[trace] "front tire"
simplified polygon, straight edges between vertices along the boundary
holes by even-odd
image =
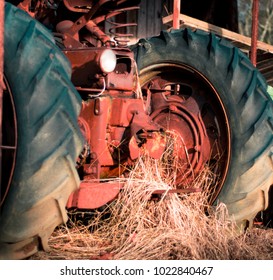
[[[1,186],[1,193],[6,195],[1,196],[0,229],[0,258],[7,259],[20,259],[28,257],[40,249],[48,249],[47,241],[55,227],[67,220],[67,216],[65,208],[68,197],[79,185],[79,179],[75,167],[75,161],[82,148],[82,137],[77,123],[77,119],[81,106],[81,100],[70,80],[71,70],[68,62],[60,50],[56,47],[52,36],[43,26],[22,11],[6,2],[5,9],[5,43],[4,70],[7,89],[4,93],[9,101],[9,106],[14,108],[14,124],[4,126],[3,140],[16,139],[12,145],[17,156],[10,157],[11,153],[4,151],[2,165],[5,169],[5,162],[11,162],[9,172],[10,184],[7,179]],[[5,110],[4,102],[4,116],[10,116]],[[4,120],[8,123],[13,121],[8,119]]]

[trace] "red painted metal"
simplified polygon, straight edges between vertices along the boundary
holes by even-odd
[[[117,59],[117,65],[114,71],[106,75],[101,71],[99,64],[99,58],[102,53],[108,47],[93,47],[91,48],[85,48],[69,50],[64,50],[64,53],[70,61],[72,66],[72,82],[80,92],[85,90],[85,95],[92,97],[96,97],[96,95],[101,93],[104,88],[111,91],[111,95],[120,95],[121,90],[124,95],[132,97],[137,90],[137,86],[135,82],[135,75],[133,63],[133,54],[129,49],[119,48],[110,48],[115,52]]]
[[[159,125],[154,124],[144,110],[143,99],[126,98],[117,96],[105,95],[104,96],[83,102],[81,113],[79,119],[79,124],[86,139],[91,152],[87,161],[83,166],[83,172],[82,176],[86,180],[104,178],[108,178],[112,176],[119,176],[121,173],[120,165],[126,165],[131,164],[131,161],[139,157],[143,150],[149,153],[151,157],[159,158],[165,150],[165,137],[161,135]]]
[[[99,27],[93,20],[89,20],[86,25],[86,28],[93,34],[97,37],[99,38],[103,45],[111,45],[111,38],[102,31]]]
[[[164,152],[164,162],[167,162],[170,167],[170,172],[174,172],[175,184],[178,189],[184,189],[191,185],[193,180],[199,176],[202,171],[209,169],[217,173],[217,178],[221,178],[215,185],[215,189],[210,201],[214,201],[221,189],[227,173],[229,161],[230,149],[230,135],[225,108],[223,107],[217,92],[213,86],[202,74],[195,71],[189,66],[176,64],[171,63],[161,63],[148,66],[142,73],[142,91],[144,98],[147,102],[146,109],[150,114],[153,121],[161,125],[167,137],[166,152]]]
[[[76,39],[81,29],[85,27],[103,43],[103,45],[108,45],[115,44],[97,25],[94,18],[93,20],[94,15],[107,3],[112,4],[116,7],[116,11],[114,13],[110,12],[108,17],[104,14],[103,20],[112,16],[128,11],[138,9],[138,7],[134,6],[133,7],[124,6],[124,2],[128,1],[122,1],[100,0],[94,4],[91,9],[79,8],[87,5],[81,0],[65,0],[64,2],[67,8],[72,11],[86,12],[68,28],[65,31],[63,39],[63,43],[65,47],[70,49],[79,47],[79,40]],[[125,47],[129,41],[127,38],[132,36],[132,34],[124,33],[120,33],[120,29],[137,25],[133,23],[118,24],[117,22],[111,21],[112,26],[109,30],[110,33],[113,34],[117,45],[121,47]],[[120,4],[121,8],[118,8]],[[91,42],[93,41],[91,38]],[[114,2],[116,3],[109,3]],[[99,20],[96,21],[99,22]]]
[[[122,183],[110,181],[112,177],[120,176],[128,167],[132,166],[137,158],[145,153],[158,160],[171,145],[172,156],[178,159],[180,174],[177,175],[177,189],[167,191],[171,193],[184,193],[201,191],[200,189],[184,188],[186,184],[202,170],[209,159],[215,156],[213,146],[217,137],[211,136],[217,128],[215,124],[211,131],[207,124],[214,123],[215,116],[207,116],[206,124],[202,118],[202,110],[205,106],[203,99],[199,95],[203,88],[198,91],[198,84],[201,80],[197,75],[191,79],[194,72],[184,67],[174,70],[176,64],[164,66],[164,70],[143,85],[141,91],[137,72],[137,68],[132,51],[126,48],[124,37],[131,34],[126,34],[127,28],[131,23],[120,24],[114,21],[108,21],[115,42],[97,25],[103,21],[126,11],[135,10],[139,0],[106,0],[90,1],[90,7],[86,6],[86,0],[64,0],[65,9],[60,12],[64,18],[71,18],[69,13],[74,13],[74,21],[62,20],[56,26],[57,43],[61,45],[64,53],[70,61],[72,66],[72,82],[83,98],[82,107],[78,122],[86,141],[84,148],[77,163],[79,175],[82,181],[78,190],[71,195],[66,208],[93,209],[98,208],[115,199],[123,185]],[[110,48],[116,53],[117,63],[113,72],[106,74],[101,70],[99,61],[102,53],[106,48]],[[180,17],[181,0],[174,0],[173,29],[180,29]],[[44,21],[47,13],[51,12],[44,7],[36,10],[33,15]],[[30,0],[23,0],[24,8],[30,13],[29,8]],[[194,84],[189,95],[185,83]],[[179,83],[185,75],[192,80]],[[167,81],[170,75],[176,76],[175,80]],[[160,194],[166,191],[158,190],[154,194]],[[221,148],[227,143],[221,142]]]
[[[124,186],[124,183],[120,182],[100,182],[96,183],[91,181],[83,181],[80,185],[79,189],[74,192],[70,196],[66,205],[67,209],[71,209],[75,208],[84,210],[85,209],[96,209],[105,205],[112,202],[119,195],[120,191]],[[182,194],[193,193],[198,192],[202,192],[202,189],[198,188],[188,188],[184,189],[178,189],[160,190],[156,190],[151,194],[156,194],[160,195],[165,194],[175,194],[173,193]]]
[[[256,66],[257,62],[257,49],[258,31],[258,25],[259,7],[259,0],[253,0],[252,11],[252,26],[251,45],[251,49],[250,58],[253,65]]]
[[[73,208],[84,209],[95,209],[101,207],[110,202],[114,200],[119,194],[120,190],[123,186],[123,184],[118,182],[105,182],[107,183],[100,182],[96,183],[89,181],[83,181],[80,185],[79,189],[70,195],[66,207],[69,209]]]
[[[180,23],[179,16],[180,14],[181,0],[174,0],[173,3],[173,28],[175,29],[179,29],[180,27]]]
[[[110,42],[111,38],[98,27],[98,23],[124,12],[135,8],[129,5],[138,1],[113,1],[108,0],[90,1],[90,8],[86,9],[85,0],[64,0],[65,6],[72,12],[80,12],[77,20],[71,21],[60,21],[56,27],[60,44],[65,47],[64,51],[72,65],[72,81],[84,99],[79,120],[79,125],[86,140],[85,148],[80,157],[79,164],[79,172],[82,182],[79,189],[71,195],[67,204],[67,208],[94,209],[100,207],[116,198],[123,184],[116,182],[104,182],[103,178],[109,180],[114,176],[120,176],[128,165],[133,165],[133,161],[143,154],[148,152],[151,157],[159,159],[172,141],[173,143],[173,155],[179,158],[179,164],[186,166],[181,168],[181,178],[178,178],[178,188],[186,178],[191,177],[192,173],[197,174],[204,166],[213,152],[211,137],[207,135],[208,130],[200,117],[203,104],[193,89],[191,97],[185,98],[178,82],[170,91],[168,88],[170,84],[158,77],[149,83],[149,87],[144,85],[142,90],[146,90],[147,94],[145,100],[139,90],[137,71],[133,54],[129,49],[119,47],[125,42],[119,39],[124,35],[118,29],[129,26],[125,24],[116,24],[113,20],[111,30],[115,33],[116,43]],[[102,73],[99,64],[99,56],[106,47],[115,51],[117,58],[117,67],[113,72],[108,74]],[[173,27],[177,30],[180,26],[179,18],[181,1],[174,0],[174,10]],[[32,16],[37,16],[41,11],[41,19],[48,13],[43,10],[35,12],[29,10],[31,0],[24,0],[21,6]],[[168,193],[185,193],[201,191],[200,189],[186,188],[167,190]],[[156,190],[154,194],[163,194],[166,190]],[[5,149],[17,148],[12,146],[4,146]],[[108,3],[112,9],[105,9]],[[181,75],[175,80],[180,80]],[[213,121],[209,118],[208,123]],[[194,80],[190,82],[199,83]],[[128,6],[123,3],[128,2]]]
[[[99,0],[90,10],[79,18],[67,31],[67,33],[71,35],[72,37],[81,30],[94,15],[100,8],[100,7],[104,5],[106,3],[111,1],[109,0]]]
[[[56,26],[56,31],[62,34],[66,34],[67,30],[69,30],[73,24],[73,21],[67,20],[66,20],[59,22]],[[76,47],[79,45],[79,33],[75,33],[73,37],[66,35],[64,35],[64,37],[66,40],[66,45],[70,44],[71,47],[69,48]]]
[[[91,49],[64,51],[71,62],[73,71],[72,80],[82,94],[91,97],[84,101],[79,119],[79,123],[87,142],[87,147],[82,155],[84,159],[80,175],[84,182],[88,182],[80,185],[80,189],[71,196],[67,207],[72,208],[90,209],[101,205],[107,201],[111,201],[117,194],[115,185],[103,183],[92,184],[90,180],[108,179],[114,176],[120,176],[128,166],[132,165],[134,160],[140,156],[148,153],[151,157],[159,159],[167,148],[170,142],[173,142],[173,157],[179,158],[180,172],[177,178],[177,186],[181,187],[188,184],[203,168],[205,163],[209,160],[212,152],[211,141],[207,133],[205,126],[200,117],[203,100],[194,88],[189,96],[185,95],[188,89],[183,83],[168,81],[159,76],[151,79],[147,85],[143,85],[142,91],[147,93],[146,104],[144,104],[143,99],[136,96],[137,88],[132,89],[134,74],[131,62],[133,59],[128,51],[122,49],[117,51],[117,57],[120,57],[121,65],[116,67],[116,71],[105,76],[98,74],[98,69],[96,58],[101,48],[89,48]],[[101,95],[98,89],[103,85],[97,86],[101,78],[105,79],[106,88]],[[196,192],[196,190],[180,188],[169,192],[183,193]],[[106,189],[110,190],[109,195],[105,195]],[[100,196],[105,197],[96,202]],[[172,74],[176,77],[176,71]],[[152,105],[153,111],[149,110]],[[89,78],[94,77],[95,81]],[[175,80],[180,80],[177,76]]]
[[[108,48],[102,47],[104,48],[98,48],[94,47],[92,48],[69,50],[65,50],[64,53],[70,61],[72,66],[72,81],[75,86],[81,86],[81,88],[92,88],[99,93],[103,87],[103,83],[101,82],[101,78],[105,78],[104,77],[99,65],[99,61],[100,55]]]
[[[190,180],[194,178],[197,173],[204,167],[205,162],[207,162],[210,156],[211,150],[211,146],[209,138],[205,130],[203,121],[199,117],[201,113],[200,108],[201,98],[198,102],[198,96],[193,95],[184,100],[181,94],[183,91],[181,85],[168,81],[163,78],[156,77],[150,81],[148,85],[144,85],[143,89],[152,92],[152,98],[153,110],[151,117],[155,123],[160,124],[166,134],[167,141],[165,148],[170,144],[172,147],[172,156],[178,159],[180,167],[181,178],[177,180],[185,183],[184,179]]]
[[[145,140],[145,141],[140,147],[136,137],[132,137],[129,144],[130,155],[131,159],[135,160],[135,159],[139,158],[144,155],[148,155],[152,158],[156,159],[160,159],[166,148],[166,136],[160,133],[156,132],[146,132],[138,136]]]
[[[105,182],[104,178],[111,181],[111,177],[121,175],[128,165],[133,165],[135,160],[146,151],[154,158],[159,159],[168,145],[173,143],[173,156],[179,158],[180,165],[186,166],[180,169],[181,176],[178,180],[178,187],[184,187],[182,183],[193,174],[198,174],[209,161],[216,160],[222,161],[219,169],[223,170],[220,177],[225,178],[229,161],[228,157],[230,149],[229,132],[225,135],[219,127],[228,125],[216,104],[218,100],[209,98],[218,96],[212,86],[204,97],[208,97],[208,113],[203,110],[206,106],[200,96],[207,87],[198,87],[200,80],[197,76],[188,83],[194,86],[189,96],[179,88],[183,84],[176,81],[182,81],[186,83],[192,73],[196,74],[196,70],[186,69],[188,65],[183,65],[183,70],[176,77],[173,88],[169,90],[170,84],[159,78],[165,74],[159,70],[154,81],[147,81],[148,85],[142,84],[142,94],[139,89],[137,70],[133,55],[128,49],[114,48],[115,43],[110,43],[110,38],[97,25],[106,19],[121,13],[122,9],[114,11],[118,3],[137,2],[132,1],[89,0],[90,7],[86,7],[86,0],[64,0],[64,4],[73,12],[81,12],[78,16],[73,14],[74,22],[62,21],[56,29],[58,38],[57,43],[72,51],[64,50],[72,64],[73,71],[72,80],[83,99],[82,111],[79,120],[79,125],[85,137],[86,143],[79,168],[79,172],[82,182],[79,189],[71,195],[67,204],[67,208],[90,209],[95,209],[102,206],[116,198],[123,184],[118,182]],[[101,46],[114,49],[118,58],[116,69],[110,74],[101,73],[98,62],[98,57],[103,50]],[[251,61],[256,66],[258,26],[258,0],[253,0],[253,15]],[[201,192],[202,189],[186,188],[167,190],[155,190],[153,194]],[[179,18],[181,1],[174,0],[173,28],[177,30],[180,26]],[[30,15],[35,16],[29,9],[31,2],[50,5],[53,1],[38,1],[24,0],[22,5]],[[16,145],[1,145],[1,134],[0,137],[0,150],[16,150]],[[1,121],[3,102],[0,94],[0,134],[3,130]],[[175,67],[175,63],[166,70],[174,76],[178,69],[170,70]],[[42,6],[42,17],[47,14],[46,5]],[[149,48],[149,44],[143,43],[143,48]],[[44,22],[51,23],[46,17]],[[213,121],[220,116],[220,121]],[[62,11],[61,16],[66,19]],[[146,96],[142,95],[146,89]],[[0,12],[5,10],[0,7]],[[120,28],[127,25],[119,25]],[[0,202],[4,201],[0,196]]]

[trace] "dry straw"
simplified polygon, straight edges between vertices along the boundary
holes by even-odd
[[[227,212],[225,205],[221,204],[210,208],[207,204],[209,194],[208,190],[216,183],[217,177],[206,167],[191,184],[191,188],[202,188],[203,191],[187,194],[167,193],[170,189],[175,188],[176,176],[180,168],[174,158],[164,158],[160,160],[155,160],[143,155],[138,161],[125,180],[125,185],[118,198],[109,205],[93,213],[87,224],[83,225],[77,224],[72,227],[63,226],[56,230],[49,240],[50,252],[40,252],[32,258],[45,259],[102,259],[135,260],[140,259],[144,260],[201,259],[273,259],[273,234],[271,230],[252,229],[243,234],[239,235]],[[160,195],[154,195],[154,190],[166,190]]]

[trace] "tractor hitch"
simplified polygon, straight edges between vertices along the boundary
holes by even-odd
[[[71,194],[66,205],[67,209],[71,209],[75,208],[83,210],[88,210],[97,209],[109,203],[110,203],[118,197],[119,193],[124,187],[125,182],[119,182],[115,181],[107,182],[82,181],[78,190],[77,190]],[[183,189],[162,189],[154,190],[150,195],[160,195],[173,194],[177,193],[178,194],[186,194],[200,192],[203,190],[200,188],[185,188]]]

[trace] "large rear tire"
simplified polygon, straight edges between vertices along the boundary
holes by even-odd
[[[187,108],[187,100],[191,100],[191,104],[195,103],[200,107],[195,119],[201,117],[199,127],[205,126],[207,135],[215,134],[214,139],[219,138],[221,153],[221,169],[220,174],[222,178],[218,187],[218,193],[213,203],[222,202],[226,204],[230,213],[241,228],[251,225],[257,213],[267,208],[268,202],[268,191],[273,182],[273,103],[267,92],[267,86],[263,77],[253,66],[247,57],[241,51],[224,40],[217,37],[213,34],[200,31],[192,31],[188,29],[183,30],[174,30],[170,32],[164,31],[159,36],[140,40],[137,45],[132,46],[139,71],[140,82],[143,92],[152,92],[152,97],[158,93],[170,90],[173,85],[179,84],[179,91],[175,92],[176,97],[164,96],[168,103],[172,99],[175,109],[168,108],[169,115],[173,115],[172,119],[176,122],[173,126],[177,126],[177,111],[181,110],[181,114],[189,107],[188,115],[192,114],[189,104]],[[164,112],[158,106],[155,120],[162,122]],[[181,108],[176,104],[180,97]],[[210,143],[212,143],[213,136],[208,136]],[[155,114],[152,103],[151,115]],[[211,117],[206,117],[209,110]],[[216,155],[212,148],[211,153]],[[202,149],[198,148],[197,153]]]
[[[7,88],[4,92],[7,108],[14,108],[13,120],[6,119],[2,120],[14,125],[3,125],[3,140],[15,139],[12,149],[16,151],[14,156],[8,156],[14,153],[10,153],[2,146],[3,152],[2,171],[9,172],[10,181],[1,182],[0,242],[0,259],[20,259],[28,257],[40,249],[46,250],[48,239],[55,227],[67,220],[65,208],[69,194],[79,186],[79,179],[75,167],[75,161],[82,148],[82,137],[77,123],[77,119],[81,106],[81,100],[70,79],[71,71],[69,63],[65,57],[55,45],[52,35],[40,24],[18,8],[6,3],[5,8],[5,37],[4,72]],[[5,111],[5,101],[4,105],[4,118],[11,115]],[[6,170],[7,166],[13,166]]]

